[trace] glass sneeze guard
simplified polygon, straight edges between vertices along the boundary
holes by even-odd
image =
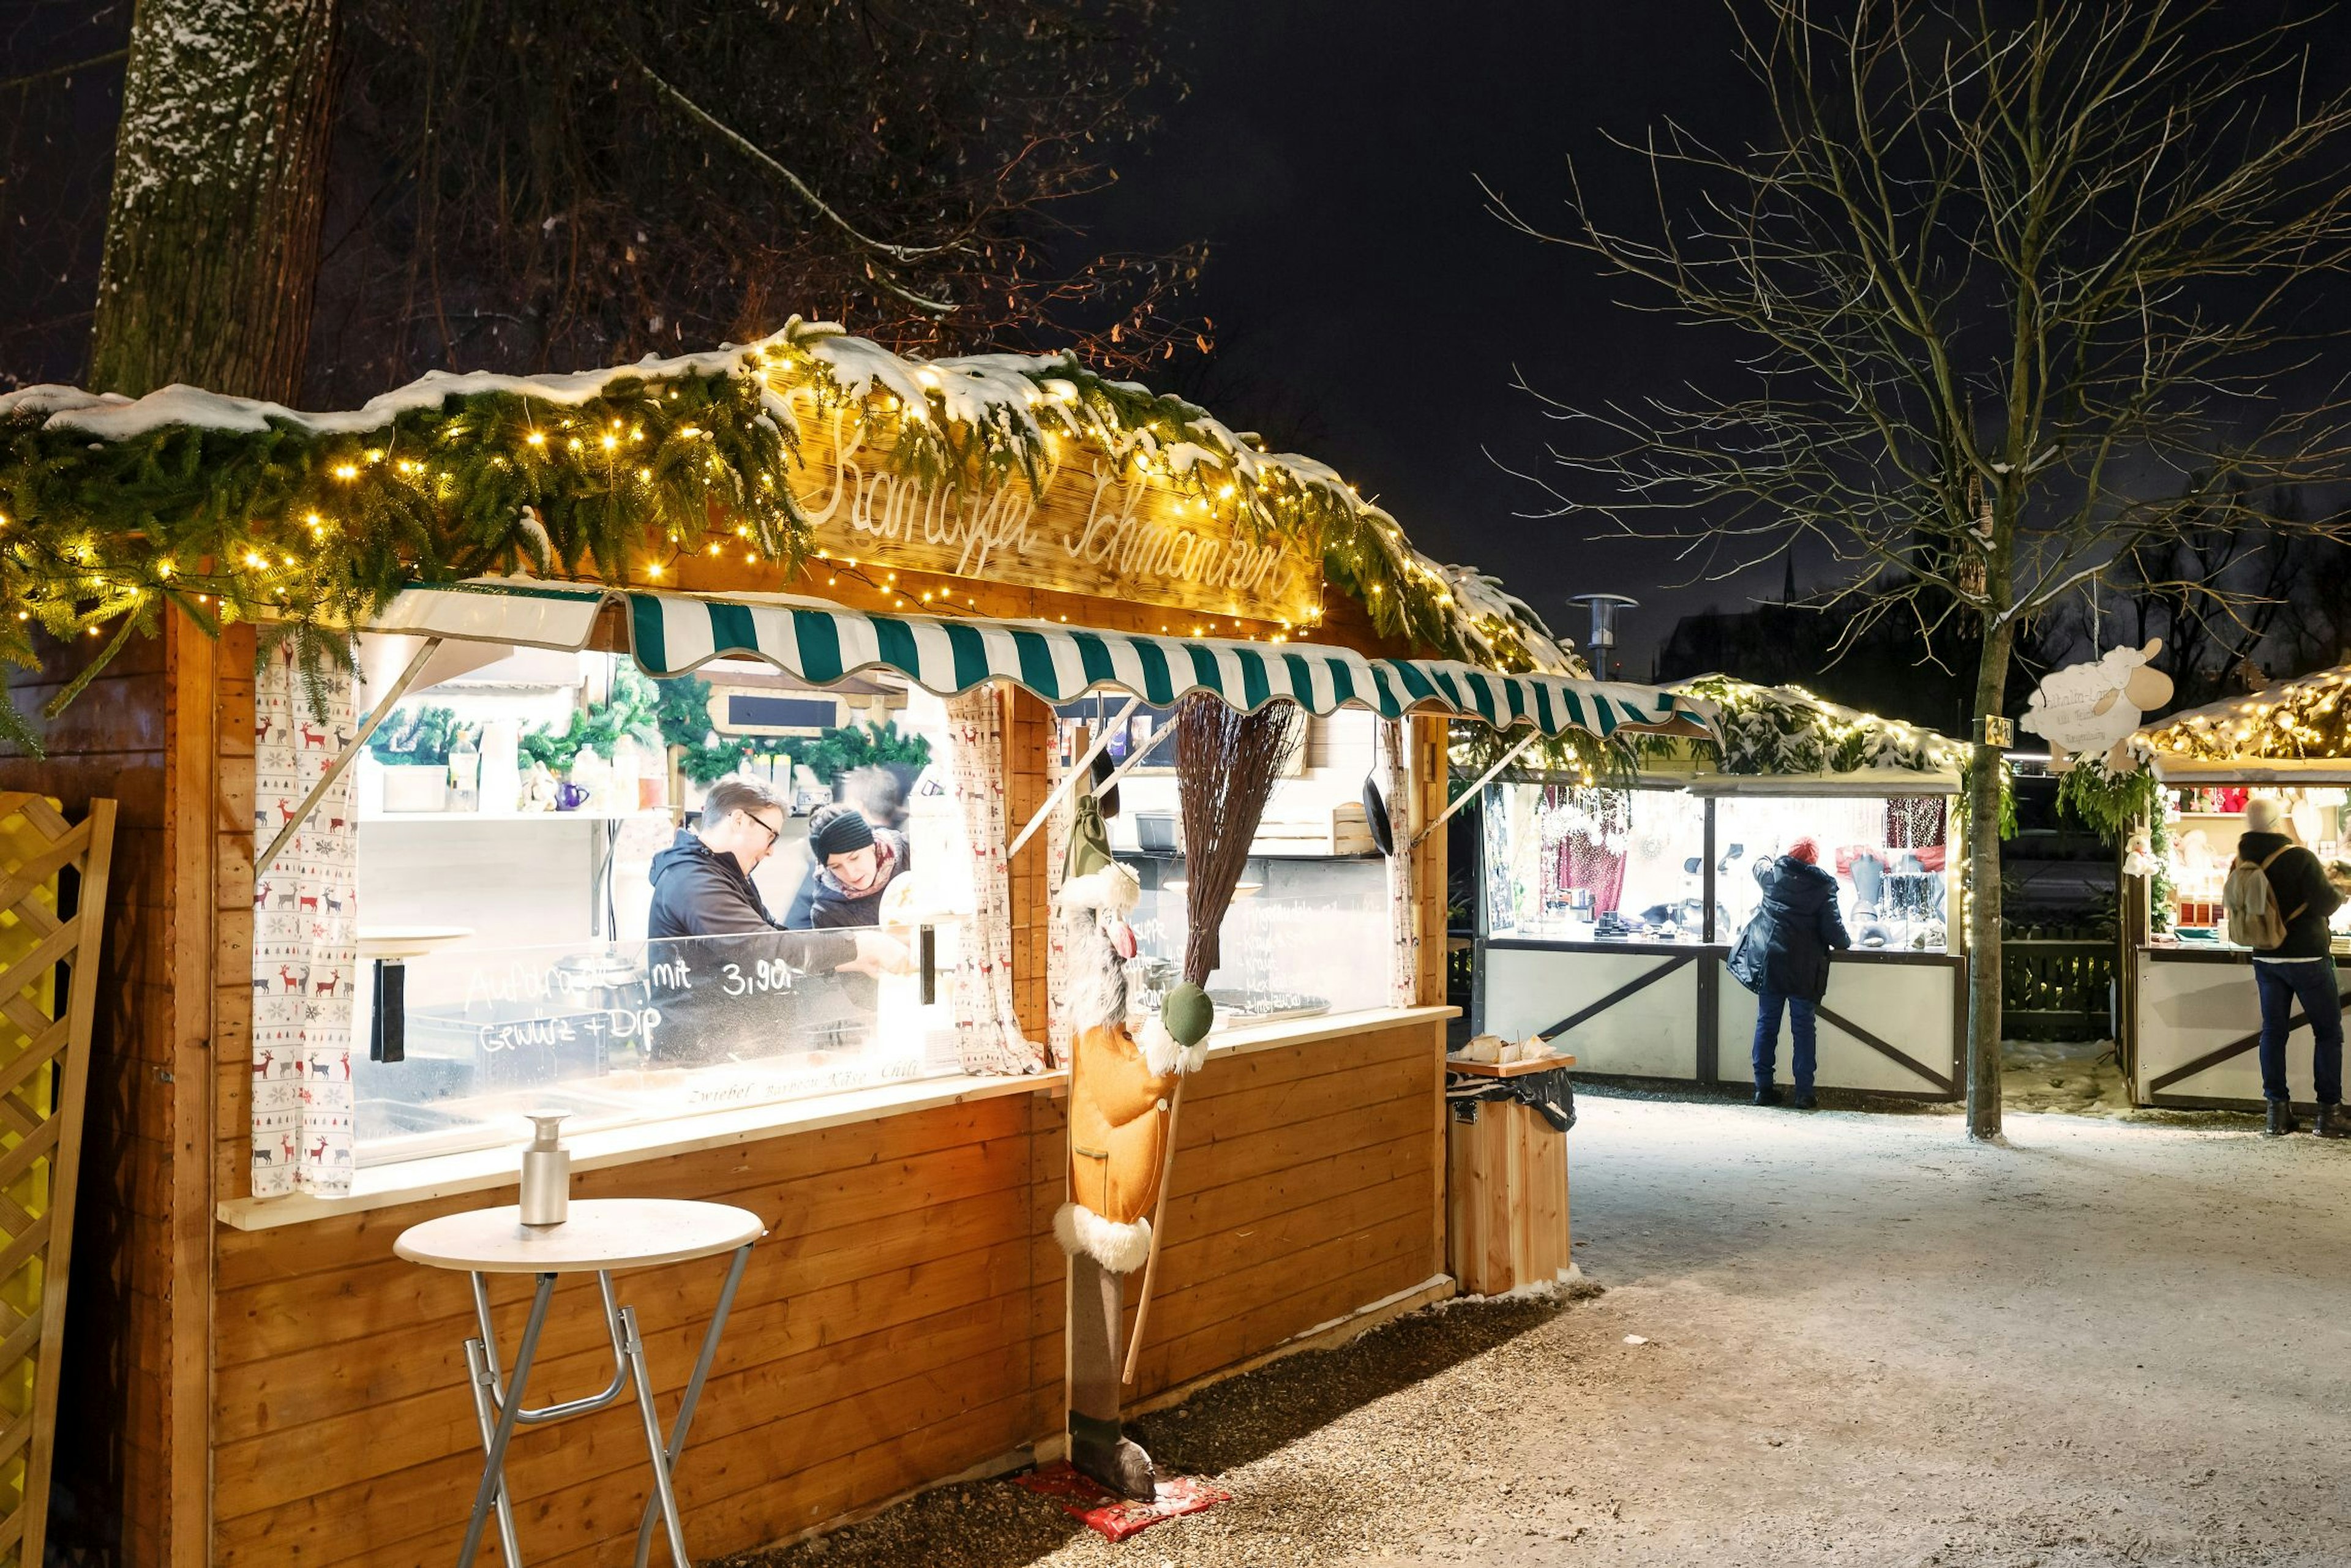
[[[401,1060],[373,1061],[354,1053],[357,1164],[365,1167],[513,1143],[528,1110],[568,1110],[574,1133],[953,1074],[958,1071],[950,996],[964,925],[949,920],[929,925],[935,961],[927,981],[921,967],[919,929],[859,928],[511,947],[465,946],[407,961]],[[353,1040],[369,1040],[373,990],[363,967]]]
[[[1389,919],[1385,864],[1378,862],[1255,859],[1249,861],[1219,931],[1219,965],[1207,980],[1219,1029],[1380,1008],[1387,1004]],[[1186,891],[1166,862],[1139,862],[1145,888],[1129,919],[1137,938],[1137,957],[1129,964],[1130,1012],[1139,1016],[1155,1013],[1161,997],[1181,979],[1187,929]]]

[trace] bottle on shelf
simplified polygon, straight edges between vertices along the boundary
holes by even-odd
[[[512,718],[493,718],[482,727],[479,747],[477,801],[480,812],[510,816],[521,809],[523,773],[518,760],[518,726]]]
[[[449,811],[475,812],[480,809],[480,756],[474,740],[474,731],[462,731],[448,756],[450,784]]]

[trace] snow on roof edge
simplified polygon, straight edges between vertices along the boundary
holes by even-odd
[[[998,352],[914,361],[833,324],[793,317],[778,331],[750,343],[585,371],[523,376],[485,371],[430,371],[350,411],[317,413],[174,383],[134,399],[47,382],[0,394],[0,420],[37,416],[45,429],[75,431],[109,442],[131,441],[170,426],[257,434],[277,424],[319,435],[360,435],[389,427],[403,413],[439,407],[448,397],[505,392],[561,407],[589,403],[618,380],[754,374],[766,355],[789,347],[820,365],[839,391],[860,397],[885,392],[914,410],[926,409],[935,395],[949,420],[1035,440],[1062,406],[1050,389],[1081,368],[1070,353],[1029,356]],[[1388,512],[1359,497],[1334,468],[1305,455],[1265,452],[1196,406],[1131,382],[1107,382],[1121,392],[1165,398],[1181,408],[1189,439],[1163,443],[1147,431],[1128,432],[1132,443],[1158,455],[1173,472],[1188,472],[1204,463],[1257,481],[1278,470],[1295,485],[1322,491],[1388,531],[1405,566],[1442,587],[1439,611],[1465,648],[1498,653],[1478,621],[1488,617],[1510,628],[1541,673],[1573,675],[1582,667],[1570,640],[1554,635],[1531,606],[1474,567],[1439,562],[1413,547]],[[776,394],[769,402],[779,422],[792,419],[786,398]],[[1075,431],[1077,422],[1064,416],[1055,422]]]

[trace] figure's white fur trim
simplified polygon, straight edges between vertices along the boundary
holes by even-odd
[[[1063,880],[1059,899],[1065,909],[1105,909],[1123,916],[1139,904],[1140,887],[1137,873],[1123,864],[1114,862],[1090,873]]]
[[[1083,1252],[1113,1273],[1127,1274],[1143,1266],[1148,1259],[1152,1232],[1148,1219],[1140,1218],[1130,1224],[1115,1223],[1074,1203],[1064,1203],[1054,1217],[1054,1236],[1065,1253],[1074,1256]]]
[[[1062,1011],[1074,1031],[1123,1023],[1126,1014],[1127,990],[1124,979],[1124,968],[1094,912],[1084,909],[1064,910],[1066,957]]]
[[[1155,1015],[1145,1019],[1134,1037],[1147,1071],[1158,1076],[1170,1072],[1187,1073],[1198,1071],[1206,1061],[1207,1043],[1205,1040],[1189,1048],[1179,1044],[1160,1018]]]

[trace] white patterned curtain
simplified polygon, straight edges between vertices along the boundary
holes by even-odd
[[[350,1190],[354,1159],[351,1040],[357,972],[356,826],[352,806],[352,770],[346,770],[269,866],[256,866],[252,1009],[252,1192],[259,1197],[301,1190],[336,1197]],[[351,675],[331,664],[322,674],[324,710],[315,709],[289,639],[259,657],[256,682],[256,853],[264,850],[352,737],[354,724]]]
[[[1421,942],[1421,929],[1414,883],[1416,852],[1408,846],[1412,832],[1411,782],[1406,748],[1412,732],[1408,719],[1381,719],[1376,741],[1380,753],[1382,790],[1388,807],[1395,850],[1386,862],[1391,924],[1390,963],[1392,1005],[1401,1007],[1416,1006]]]
[[[1066,912],[1049,895],[1047,995],[1048,998],[1048,1050],[1053,1066],[1066,1067],[1071,1061],[1073,1032],[1068,1011],[1061,1003],[1067,988],[1070,945]],[[1074,792],[1060,796],[1040,831],[1046,853],[1045,886],[1057,894],[1063,875],[1075,800]],[[1062,758],[1057,732],[1050,755],[1048,789],[1058,789],[1070,768]]]
[[[1041,1072],[1048,1065],[1043,1052],[1023,1036],[1014,1006],[1010,946],[1011,918],[1003,769],[1002,700],[993,688],[985,685],[946,703],[951,747],[950,775],[963,815],[971,858],[973,921],[960,943],[953,1006],[959,1061],[965,1071],[977,1074]]]

